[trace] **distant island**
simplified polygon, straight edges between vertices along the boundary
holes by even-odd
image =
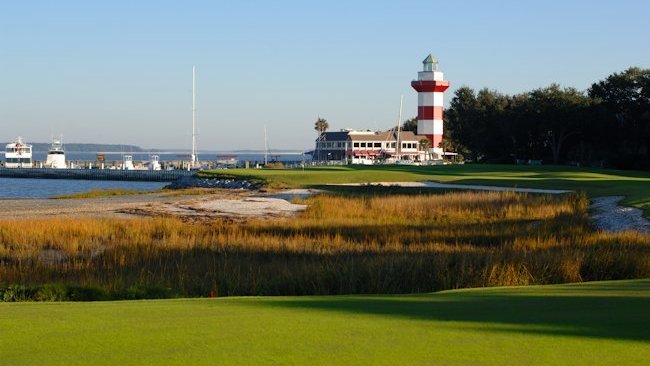
[[[159,152],[163,151],[170,152],[186,153],[189,149],[146,148],[148,149],[133,145],[109,144],[77,143],[64,143],[66,152],[84,152],[88,153],[107,152],[142,153]],[[264,154],[264,150],[258,149],[240,149],[236,150],[229,150],[225,151],[215,150],[200,150],[199,154],[217,154],[224,153],[247,154]],[[33,152],[47,152],[52,143],[33,143],[29,142],[33,147]],[[269,149],[268,154],[281,153],[300,153],[300,150],[282,149]],[[6,141],[2,146],[9,144]]]
[[[145,150],[138,146],[132,145],[108,144],[77,143],[65,143],[65,150],[68,152],[101,152],[105,151],[118,152],[122,151],[125,152],[144,152]],[[51,143],[32,143],[34,152],[46,152],[49,150]]]

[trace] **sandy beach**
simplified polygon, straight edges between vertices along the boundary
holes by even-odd
[[[221,218],[248,218],[263,217],[268,218],[291,215],[306,209],[306,205],[290,203],[294,198],[302,198],[314,193],[308,190],[297,192],[293,190],[287,193],[279,192],[262,193],[254,191],[223,190],[206,190],[204,194],[184,194],[180,192],[161,192],[119,196],[88,198],[42,199],[0,199],[0,219],[9,219],[59,217],[120,217],[157,216],[168,217],[172,216],[191,220]]]

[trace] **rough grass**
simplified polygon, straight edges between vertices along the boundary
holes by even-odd
[[[100,189],[98,190],[92,190],[84,192],[76,193],[65,195],[60,195],[51,198],[56,199],[76,199],[91,198],[106,197],[119,196],[136,195],[157,192],[157,191],[128,190],[126,189]]]
[[[647,217],[650,217],[650,172],[633,171],[593,168],[583,168],[564,166],[528,166],[477,164],[461,165],[429,166],[424,167],[391,165],[381,166],[355,166],[315,167],[302,169],[230,169],[226,171],[210,171],[202,174],[209,176],[219,176],[226,173],[229,177],[242,177],[274,186],[287,187],[315,186],[324,184],[411,181],[429,180],[459,184],[476,184],[532,188],[563,189],[586,192],[590,196],[618,195],[625,196],[623,204],[643,209]]]
[[[553,286],[481,289],[414,295],[237,298],[71,303],[0,303],[0,358],[2,365],[163,365],[176,364],[199,365],[590,365],[644,365],[650,358],[650,280],[637,280]]]
[[[165,189],[153,190],[138,190],[116,189],[101,189],[71,194],[52,197],[52,199],[82,199],[89,198],[108,197],[119,196],[138,195],[154,193],[159,193],[165,196],[170,197],[184,196],[203,195],[218,193],[223,193],[225,189],[215,188],[184,188],[186,189],[169,190]]]
[[[171,296],[207,296],[213,291],[219,296],[248,295],[294,295],[427,292],[454,288],[561,283],[583,281],[650,277],[650,236],[633,232],[610,234],[592,231],[588,221],[586,196],[580,195],[559,196],[518,194],[510,192],[456,192],[436,195],[338,196],[323,195],[308,199],[309,209],[297,217],[277,220],[261,220],[235,224],[220,220],[210,224],[188,223],[173,219],[40,219],[0,222],[0,288],[12,285],[35,286],[56,284],[97,289],[98,298],[129,298]]]

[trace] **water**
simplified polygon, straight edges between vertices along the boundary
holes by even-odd
[[[0,199],[13,198],[46,198],[63,195],[85,192],[92,190],[121,189],[132,190],[154,190],[162,188],[170,182],[152,182],[130,181],[109,181],[87,180],[47,179],[5,178],[0,178]]]
[[[241,161],[260,162],[264,161],[264,155],[257,153],[221,154],[213,153],[198,154],[200,161],[214,161],[232,156]],[[126,152],[123,154],[104,154],[106,161],[123,161],[123,155],[131,155],[134,161],[149,161],[151,153],[143,152]],[[271,152],[268,156],[268,160],[283,161],[302,161],[304,159],[308,160],[312,157],[298,153],[294,153],[278,155]],[[66,160],[71,161],[95,161],[98,153],[84,152],[66,152]],[[179,152],[178,154],[159,154],[160,161],[168,161],[189,160],[188,154],[183,154]],[[47,152],[39,151],[34,151],[33,156],[33,160],[40,161],[45,161],[47,157]],[[5,158],[1,154],[0,158]]]

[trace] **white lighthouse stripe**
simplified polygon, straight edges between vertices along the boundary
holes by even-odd
[[[444,81],[443,73],[439,71],[435,71],[434,73],[433,71],[433,80],[438,81]]]
[[[445,95],[441,92],[434,92],[433,95],[433,104],[430,105],[437,106],[443,106],[443,95]]]
[[[431,81],[435,80],[434,77],[435,77],[434,72],[428,71],[421,71],[423,72],[418,72],[418,80],[427,81]]]
[[[435,100],[435,94],[441,94],[443,93],[425,92],[422,92],[418,93],[418,105],[421,106],[434,106]]]
[[[433,123],[432,127],[434,136],[435,135],[442,135],[443,133],[443,121],[441,120],[434,120]]]
[[[434,134],[434,121],[432,120],[418,120],[417,133],[421,135],[430,135]]]

